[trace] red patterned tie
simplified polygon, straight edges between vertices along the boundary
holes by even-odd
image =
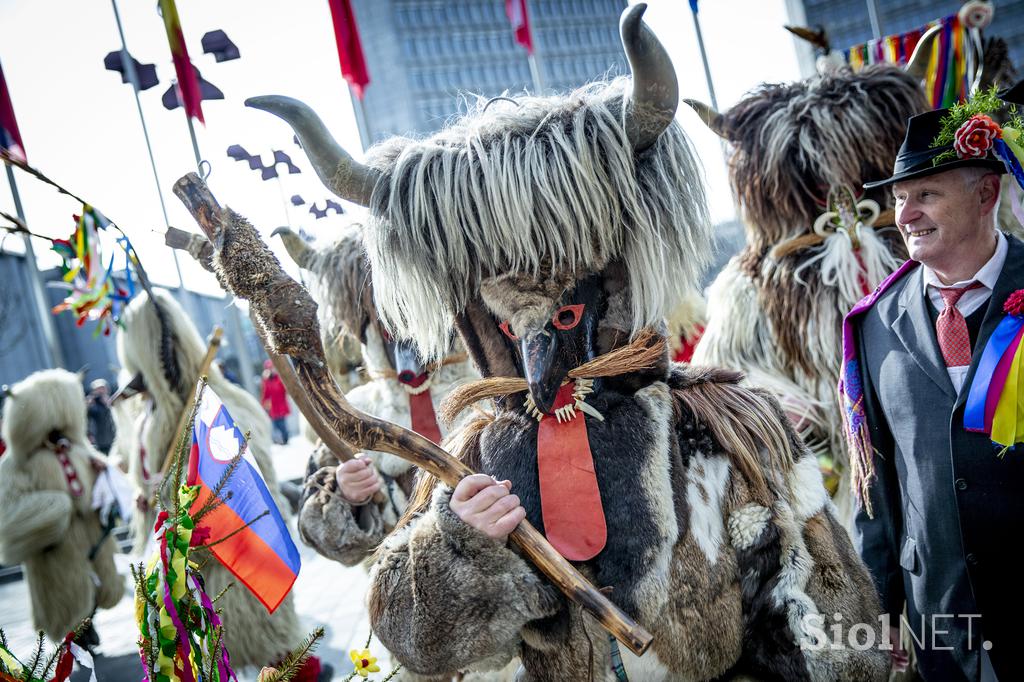
[[[980,282],[975,282],[967,286],[960,288],[949,287],[945,288],[937,288],[945,304],[936,321],[936,330],[938,342],[947,367],[956,367],[969,365],[971,361],[971,349],[969,333],[965,319],[956,305],[960,298],[968,291],[983,286]]]

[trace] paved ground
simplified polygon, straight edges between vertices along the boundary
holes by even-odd
[[[348,654],[349,649],[365,645],[370,626],[363,607],[368,580],[363,568],[348,568],[320,556],[300,542],[292,519],[292,532],[302,556],[302,568],[294,588],[296,606],[304,631],[323,625],[327,633],[318,651],[321,660],[334,666],[336,679],[343,679],[352,669]],[[139,633],[134,623],[133,591],[129,566],[133,558],[120,554],[116,560],[125,578],[125,596],[115,609],[97,612],[95,624],[101,638],[98,682],[133,682],[142,678],[135,644]],[[0,624],[5,630],[12,650],[20,657],[27,656],[34,646],[36,636],[31,625],[28,595],[23,581],[0,584]],[[301,477],[311,445],[299,436],[285,446],[274,446],[275,465],[280,480]],[[254,682],[258,670],[238,670],[241,682]],[[88,680],[88,676],[75,673],[75,682]]]

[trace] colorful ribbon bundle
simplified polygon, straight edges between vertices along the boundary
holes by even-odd
[[[205,591],[203,581],[196,565],[188,560],[191,547],[201,542],[203,533],[195,531],[195,525],[189,511],[199,492],[199,487],[183,485],[179,488],[176,517],[164,510],[160,513],[154,530],[158,551],[144,574],[136,574],[136,618],[140,631],[140,654],[148,682],[226,682],[237,679],[222,641],[223,629],[211,599]]]
[[[957,14],[953,14],[903,34],[888,36],[852,47],[845,52],[848,63],[855,72],[867,65],[877,63],[906,64],[924,32],[934,26],[940,26],[941,30],[933,46],[926,77],[926,94],[933,109],[947,108],[968,98],[976,70],[980,63],[980,50],[974,29]]]
[[[1024,290],[1019,290],[1010,295],[1004,305],[1006,315],[991,335],[984,349],[971,385],[965,407],[964,426],[965,430],[988,433],[994,443],[1003,446],[1004,450],[1024,441],[1024,344],[1020,343],[1024,335]]]
[[[53,240],[52,250],[62,257],[63,286],[71,292],[63,302],[52,308],[55,315],[68,309],[75,315],[77,326],[83,326],[88,319],[98,320],[94,336],[110,334],[113,324],[120,324],[120,314],[124,306],[136,292],[131,271],[134,265],[133,250],[128,238],[123,235],[115,240],[125,253],[124,269],[127,279],[126,288],[118,285],[114,278],[114,255],[104,267],[99,233],[111,224],[100,212],[87,204],[83,204],[82,215],[76,217],[76,228],[70,238]]]

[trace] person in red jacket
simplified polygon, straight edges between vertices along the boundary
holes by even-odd
[[[271,361],[267,359],[264,363],[264,371],[262,375],[261,394],[261,402],[272,422],[276,440],[282,444],[288,444],[289,436],[286,420],[290,413],[290,407],[288,401],[286,389],[280,377],[274,369]]]

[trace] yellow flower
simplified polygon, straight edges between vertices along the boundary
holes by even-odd
[[[379,672],[380,668],[376,664],[377,658],[371,656],[369,649],[358,650],[354,649],[350,651],[350,657],[357,673],[362,677],[367,677],[370,672]]]

